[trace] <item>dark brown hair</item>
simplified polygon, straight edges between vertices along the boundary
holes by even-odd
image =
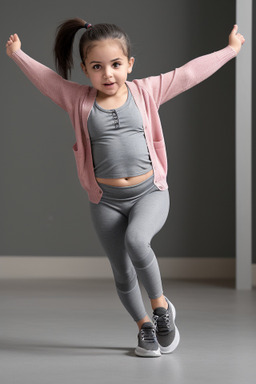
[[[76,33],[79,29],[84,28],[86,23],[83,19],[77,18],[73,18],[65,21],[57,27],[54,48],[55,63],[57,71],[63,78],[67,79],[71,74],[71,70],[73,66],[73,44]],[[130,59],[131,55],[131,45],[130,40],[127,34],[114,24],[108,24],[97,24],[86,29],[80,39],[79,45],[79,49],[81,60],[84,63],[89,50],[93,43],[93,42],[106,39],[119,39],[125,55]]]

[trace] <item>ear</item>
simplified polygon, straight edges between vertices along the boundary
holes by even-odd
[[[133,57],[131,57],[128,62],[128,71],[127,71],[129,75],[132,71],[135,60],[135,58]]]
[[[88,74],[87,70],[85,65],[81,62],[80,64],[83,72],[84,72],[87,77],[89,77]]]

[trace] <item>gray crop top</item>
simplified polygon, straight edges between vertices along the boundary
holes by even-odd
[[[116,109],[107,110],[101,107],[95,102],[88,118],[88,127],[91,143],[95,175],[96,177],[107,178],[117,178],[137,176],[148,172],[152,169],[152,165],[145,138],[142,118],[128,87],[128,98],[124,105]]]

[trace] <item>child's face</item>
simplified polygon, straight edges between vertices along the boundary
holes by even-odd
[[[122,50],[121,42],[117,40],[103,40],[95,43],[95,46],[90,49],[85,62],[85,66],[81,64],[82,69],[91,82],[94,88],[95,88],[104,96],[113,96],[118,95],[118,92],[122,90],[125,85],[125,81],[127,80],[127,75],[131,73],[134,62],[134,57],[129,60]]]

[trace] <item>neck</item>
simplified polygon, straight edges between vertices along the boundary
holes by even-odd
[[[128,88],[125,83],[124,84],[115,95],[109,95],[102,93],[98,91],[97,93],[96,100],[98,104],[104,108],[109,109],[115,109],[121,106],[126,102],[128,95]]]

